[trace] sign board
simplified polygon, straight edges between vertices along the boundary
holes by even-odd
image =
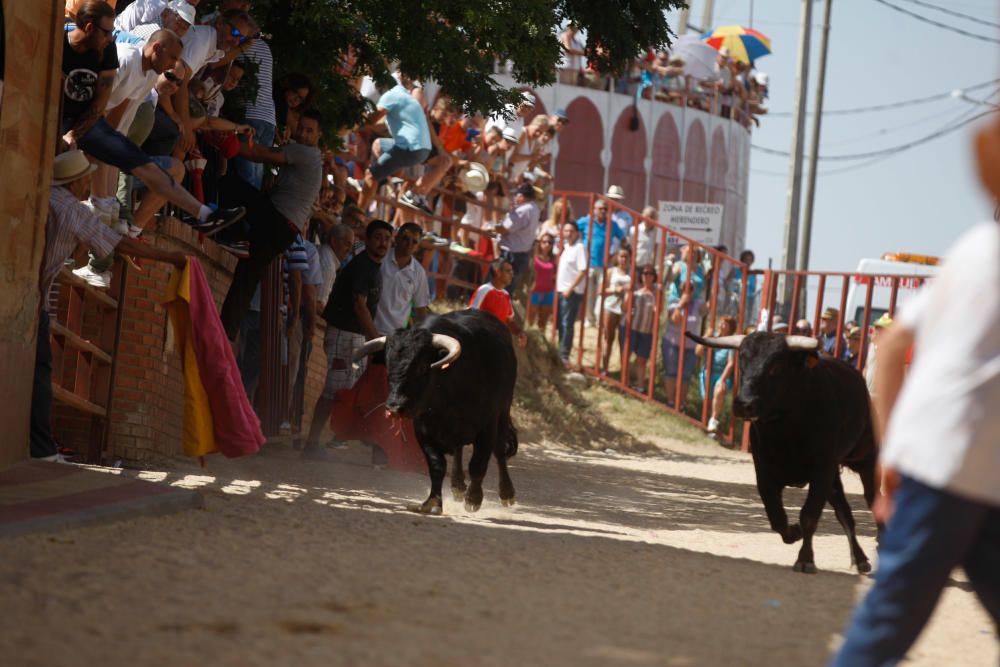
[[[660,201],[658,222],[697,242],[711,246],[718,245],[721,233],[724,206],[720,204],[692,202]],[[679,239],[671,237],[667,243],[680,243]]]

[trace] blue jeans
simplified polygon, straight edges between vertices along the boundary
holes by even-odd
[[[894,665],[903,658],[930,616],[953,568],[962,565],[978,597],[996,624],[1000,623],[1000,508],[969,500],[925,485],[911,478],[903,477],[895,498],[895,509],[881,542],[875,584],[858,607],[847,631],[843,647],[830,663],[831,667],[857,667]]]
[[[563,361],[568,362],[573,342],[574,327],[583,295],[573,292],[568,299],[560,293],[558,304],[558,332],[560,352],[560,356]]]
[[[263,181],[264,167],[262,163],[249,161],[242,158],[235,158],[236,174],[245,182],[261,191]],[[274,125],[257,119],[247,119],[246,123],[254,129],[254,139],[255,143],[268,148],[273,147],[276,129]],[[242,137],[240,141],[246,141]]]
[[[513,279],[508,291],[512,295],[516,293],[522,286],[528,275],[531,262],[531,251],[525,252],[517,252],[511,253],[511,260],[513,272]]]

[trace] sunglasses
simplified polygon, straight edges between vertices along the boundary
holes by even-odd
[[[92,23],[93,26],[104,33],[106,37],[112,37],[114,34],[114,29],[109,30],[104,28],[95,22],[96,23]]]
[[[241,45],[254,38],[253,36],[243,35],[239,29],[231,23],[227,23],[230,27],[230,35],[238,39]]]

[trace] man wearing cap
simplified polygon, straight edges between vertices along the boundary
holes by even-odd
[[[513,280],[508,291],[514,296],[525,286],[531,259],[531,252],[537,233],[540,215],[540,209],[535,202],[537,194],[534,187],[529,183],[525,183],[517,188],[513,207],[508,212],[496,230],[505,246],[510,250],[513,270]]]
[[[46,242],[40,272],[39,290],[40,302],[34,385],[32,389],[32,407],[30,431],[30,451],[33,458],[58,460],[57,447],[51,432],[52,382],[52,356],[49,338],[49,317],[48,309],[49,293],[54,282],[65,262],[82,243],[101,255],[109,254],[116,249],[127,254],[156,261],[170,262],[183,268],[186,260],[183,254],[156,248],[122,235],[101,222],[81,201],[89,196],[92,174],[96,168],[80,150],[71,150],[55,157],[45,238]]]
[[[148,20],[133,26],[129,29],[119,28],[142,41],[147,41],[152,34],[161,29],[166,29],[175,32],[179,38],[183,38],[191,26],[195,24],[195,9],[193,5],[185,0],[174,0],[168,3],[160,3],[161,11]],[[136,3],[127,7],[126,12],[134,7],[140,3]],[[116,28],[119,22],[116,18]],[[117,18],[122,19],[123,14]]]
[[[869,343],[868,351],[865,359],[864,374],[867,386],[874,403],[875,394],[874,393],[875,387],[874,382],[877,366],[877,357],[879,344],[884,333],[893,324],[893,319],[888,313],[884,313],[872,324],[871,337]]]
[[[135,28],[148,24],[155,24],[164,19],[167,12],[179,14],[177,6],[184,5],[191,8],[191,16],[182,15],[182,19],[187,23],[187,27],[183,28],[184,31],[195,23],[194,10],[201,0],[175,0],[171,2],[164,0],[137,0],[121,11],[114,21],[115,29],[138,36]],[[161,24],[161,27],[167,27],[176,31],[183,38],[183,33],[175,29]],[[188,13],[185,8],[184,14]]]
[[[612,222],[621,230],[622,236],[620,240],[616,238],[612,240],[610,252],[612,255],[617,252],[620,245],[629,246],[630,240],[628,233],[632,226],[633,222],[632,216],[627,212],[619,208],[615,208],[611,215]],[[624,189],[618,185],[610,185],[605,196],[610,199],[620,203],[624,198]]]
[[[837,344],[838,342],[837,331],[839,320],[839,310],[832,308],[827,308],[822,312],[819,336],[820,346],[819,352],[821,356],[828,357],[835,357],[837,352]],[[841,345],[841,359],[843,357],[847,346]]]

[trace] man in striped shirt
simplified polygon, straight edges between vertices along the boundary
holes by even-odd
[[[156,248],[123,235],[99,221],[92,211],[80,202],[90,195],[91,175],[96,168],[80,150],[71,150],[56,156],[46,229],[46,242],[40,274],[40,306],[30,431],[30,452],[32,457],[58,461],[57,447],[51,432],[52,382],[52,356],[49,338],[49,322],[48,303],[50,290],[65,262],[81,244],[89,247],[99,255],[107,255],[117,249],[127,254],[152,260],[172,263],[182,268],[187,260],[183,254]]]

